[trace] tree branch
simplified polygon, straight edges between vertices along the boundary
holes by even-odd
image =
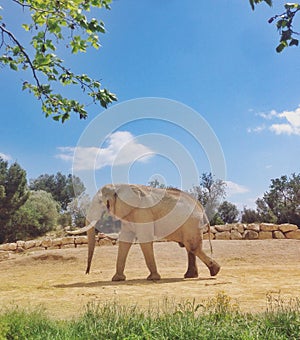
[[[15,36],[8,30],[2,25],[0,27],[2,34],[4,33],[8,35],[11,40],[19,47],[21,52],[25,58],[30,67],[34,78],[39,89],[41,88],[41,85],[37,76],[35,67],[34,66],[29,56],[21,44]]]

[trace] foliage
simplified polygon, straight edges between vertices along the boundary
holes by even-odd
[[[225,339],[248,339],[267,340],[280,339],[299,339],[300,329],[299,319],[300,315],[300,302],[296,301],[282,308],[277,308],[258,314],[243,313],[239,311],[238,305],[234,304],[227,295],[220,293],[207,302],[200,304],[188,300],[181,303],[174,304],[165,300],[165,310],[159,310],[155,309],[143,310],[135,306],[125,306],[112,302],[101,304],[88,304],[85,314],[75,320],[61,321],[48,317],[45,311],[40,308],[32,311],[16,308],[0,312],[0,339],[110,339],[195,339]]]
[[[245,207],[244,206],[242,213],[241,222],[244,223],[250,223],[261,222],[261,217],[259,213],[255,210],[253,209],[249,209]]]
[[[223,221],[225,223],[234,223],[238,221],[238,218],[239,212],[235,204],[225,201],[219,206],[218,211],[218,213],[220,217]]]
[[[271,179],[271,184],[269,188],[269,191],[264,194],[262,200],[257,200],[257,205],[260,210],[260,215],[266,214],[268,219],[271,213],[275,218],[277,223],[292,223],[296,224],[300,227],[300,172],[297,176],[294,172],[289,178],[285,175],[275,179]]]
[[[40,190],[38,191],[31,191],[28,199],[24,205],[16,212],[12,219],[10,238],[9,242],[10,241],[14,241],[20,239],[28,239],[37,237],[43,235],[49,231],[53,230],[56,225],[59,214],[58,212],[59,208],[59,204],[55,201],[50,193]]]
[[[204,207],[209,220],[213,218],[216,213],[221,201],[226,195],[225,191],[226,183],[219,179],[214,179],[212,173],[203,173],[201,177],[199,186],[194,186],[190,192]]]
[[[85,52],[91,47],[96,49],[100,48],[99,35],[105,33],[104,22],[95,18],[88,18],[98,9],[104,8],[109,9],[110,0],[87,0],[83,1],[75,0],[54,0],[11,0],[10,3],[20,7],[15,9],[23,11],[25,21],[19,25],[24,29],[25,41],[21,41],[16,35],[18,31],[16,27],[8,28],[8,22],[5,18],[5,9],[0,8],[4,15],[0,17],[0,49],[4,50],[0,58],[0,64],[9,66],[11,70],[24,72],[28,78],[23,83],[23,90],[28,90],[41,101],[43,111],[47,117],[51,115],[54,120],[63,122],[70,118],[71,113],[78,114],[80,118],[87,118],[87,113],[84,104],[72,98],[65,97],[61,94],[64,86],[75,86],[79,87],[90,96],[93,101],[104,107],[116,100],[116,96],[101,86],[100,82],[91,78],[86,74],[75,74],[57,54],[59,45],[61,54],[64,54],[62,47],[66,46],[72,53]]]
[[[22,169],[18,163],[14,163],[8,166],[8,162],[5,161],[0,158],[0,243],[6,242],[10,229],[10,225],[12,217],[19,208],[25,203],[28,198],[27,184],[26,177],[26,172]]]
[[[81,194],[80,196],[73,198],[73,199],[68,205],[67,211],[68,211],[71,217],[71,220],[74,225],[78,227],[82,227],[85,226],[85,219],[90,203],[91,203],[89,195],[85,194]]]
[[[300,173],[298,174],[293,174],[289,177],[285,175],[271,180],[271,184],[268,191],[264,193],[263,197],[256,200],[256,210],[244,208],[242,215],[242,223],[263,222],[283,224],[284,223],[290,223],[298,225],[300,228]]]
[[[167,187],[165,185],[161,183],[156,179],[153,180],[149,182],[148,181],[148,185],[154,188],[166,189],[165,188]]]
[[[97,230],[104,233],[116,233],[120,232],[121,226],[121,221],[113,218],[112,216],[107,213],[104,213],[99,221],[97,222],[96,227]]]
[[[59,172],[55,175],[44,174],[35,179],[31,179],[29,188],[32,190],[43,190],[52,194],[53,198],[60,203],[62,209],[66,212],[68,205],[76,196],[80,196],[85,190],[84,184],[82,182],[79,178],[70,174],[66,176]]]
[[[278,53],[282,52],[286,47],[291,46],[298,46],[300,41],[294,37],[300,34],[293,30],[293,26],[294,20],[296,15],[300,9],[300,3],[286,3],[284,6],[284,12],[276,15],[272,17],[267,21],[272,24],[276,19],[276,26],[279,32],[280,36],[280,42],[276,49]],[[272,0],[249,0],[253,11],[256,4],[263,2],[267,3],[271,7],[273,2]]]

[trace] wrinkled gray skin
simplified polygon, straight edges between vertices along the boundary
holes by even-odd
[[[95,246],[95,227],[96,221],[100,219],[104,211],[107,211],[116,218],[121,219],[122,223],[121,231],[119,240],[118,253],[116,267],[116,273],[111,280],[116,281],[121,281],[125,280],[124,270],[127,256],[134,239],[129,241],[128,234],[126,226],[131,225],[131,234],[133,227],[137,235],[139,235],[139,223],[143,223],[149,228],[153,228],[150,233],[162,236],[166,240],[178,242],[180,246],[186,248],[188,257],[188,268],[184,276],[186,278],[194,278],[198,277],[198,270],[196,264],[196,256],[207,266],[210,272],[211,276],[216,276],[220,269],[219,264],[204,253],[202,249],[203,233],[203,229],[207,224],[207,219],[201,205],[189,195],[178,190],[170,189],[163,189],[164,192],[146,186],[122,184],[120,185],[107,185],[100,189],[93,199],[87,217],[85,230],[88,236],[88,257],[86,273],[90,272],[91,263]],[[160,276],[156,266],[153,249],[153,239],[150,238],[140,242],[140,246],[144,256],[146,264],[150,272],[147,280],[159,280]],[[179,195],[184,210],[183,214],[188,210],[189,215],[181,225],[176,226],[178,218],[174,221],[168,221],[163,224],[158,222],[163,220],[159,220],[165,210],[169,209],[173,201],[178,200]],[[123,201],[127,190],[134,191],[143,206],[136,204],[129,204]],[[145,201],[152,195],[156,196],[161,194],[163,197],[159,203],[149,208],[145,208]],[[170,222],[176,227],[170,230]],[[189,211],[186,207],[191,207]],[[165,223],[169,225],[165,227]]]

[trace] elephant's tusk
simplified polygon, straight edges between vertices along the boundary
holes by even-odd
[[[73,235],[77,235],[82,234],[86,232],[92,228],[96,226],[97,221],[95,221],[97,220],[93,221],[88,225],[82,228],[78,229],[74,231],[67,231],[68,234]]]

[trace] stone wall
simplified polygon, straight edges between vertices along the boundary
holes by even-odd
[[[279,225],[267,223],[256,223],[250,224],[234,223],[236,224],[216,225],[211,227],[211,239],[222,240],[253,240],[258,239],[262,240],[267,239],[300,239],[300,230],[297,225],[289,224],[283,224]],[[203,237],[207,240],[209,236],[206,229]]]
[[[300,230],[296,225],[290,224],[284,224],[278,225],[266,223],[256,224],[247,224],[235,223],[237,224],[216,225],[210,227],[211,231],[211,239],[222,240],[249,240],[280,239],[300,239]],[[0,247],[0,255],[4,252],[22,252],[33,248],[44,249],[60,249],[64,247],[75,247],[88,244],[87,236],[69,236],[55,239],[47,238],[39,240],[19,241],[13,243],[1,244]],[[96,245],[100,246],[105,245],[111,245],[116,243],[116,241],[112,239],[103,238],[103,235],[100,234],[96,236]],[[204,235],[204,240],[209,238],[208,230],[205,230]]]
[[[85,245],[87,245],[88,241],[87,236],[67,236],[69,237],[53,238],[55,239],[50,238],[46,238],[37,240],[21,241],[22,240],[12,243],[0,244],[0,255],[4,252],[23,252],[27,250],[34,249],[60,249],[64,247],[75,247]],[[117,242],[114,240],[105,238],[100,234],[96,236],[96,246],[111,245]]]

